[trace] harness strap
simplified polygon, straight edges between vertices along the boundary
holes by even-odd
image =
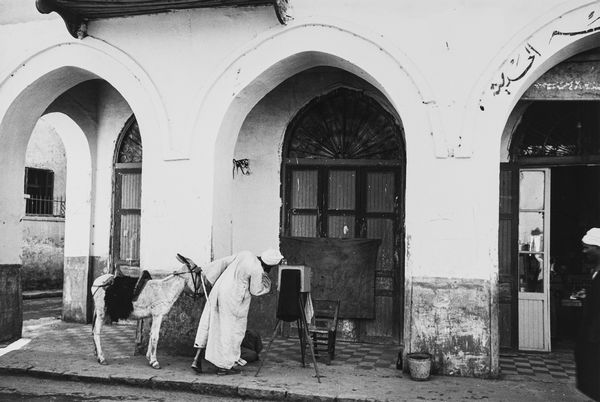
[[[200,273],[198,273],[194,272],[193,268],[187,263],[185,263],[186,267],[188,268],[188,272],[174,272],[170,275],[177,276],[179,276],[190,273],[192,281],[194,285],[194,297],[197,297],[199,295],[198,290],[199,290],[199,286],[198,282],[202,283],[202,287],[204,288],[205,296],[206,294],[206,289],[203,282],[201,273],[201,269],[202,268],[198,267],[200,269]]]

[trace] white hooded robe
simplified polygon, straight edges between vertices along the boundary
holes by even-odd
[[[216,366],[229,370],[240,357],[240,347],[246,331],[251,295],[258,296],[266,294],[270,291],[271,283],[269,276],[263,269],[260,260],[252,253],[248,251],[243,251],[235,255],[216,260],[204,267],[203,272],[205,277],[213,286],[201,316],[195,340],[194,346],[198,348],[206,348],[205,358]]]

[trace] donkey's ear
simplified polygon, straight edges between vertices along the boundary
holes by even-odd
[[[178,253],[176,255],[177,260],[182,263],[188,266],[189,266],[189,262],[188,261],[185,257]]]

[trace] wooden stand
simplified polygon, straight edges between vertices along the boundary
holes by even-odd
[[[308,326],[303,301],[306,300],[306,294],[301,293],[298,301],[300,308],[301,315],[297,322],[299,339],[300,343],[302,364],[305,368],[305,350],[306,342],[308,342],[312,359],[314,365],[317,381],[321,384],[320,377],[314,352],[314,346],[311,338],[308,332]],[[272,343],[275,338],[282,323],[282,319],[278,319],[274,331],[265,351],[260,360],[260,365],[254,377],[257,377],[262,367]]]

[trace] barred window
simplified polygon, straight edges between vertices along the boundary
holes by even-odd
[[[26,167],[25,170],[25,183],[26,205],[26,214],[43,215],[54,215],[53,201],[54,181],[54,172],[51,170]]]

